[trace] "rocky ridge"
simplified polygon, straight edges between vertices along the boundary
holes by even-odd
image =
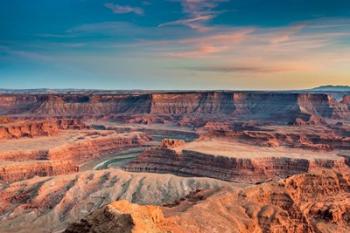
[[[278,182],[263,184],[232,191],[224,190],[208,196],[197,193],[197,201],[189,201],[185,198],[171,206],[141,206],[122,201],[114,202],[96,211],[79,222],[71,225],[66,229],[65,233],[87,233],[98,232],[109,233],[130,232],[161,233],[183,233],[187,232],[198,233],[224,232],[231,233],[269,232],[274,233],[284,232],[289,233],[316,233],[337,232],[344,233],[350,231],[350,185],[349,174],[343,174],[327,170],[323,170],[312,174],[297,175]]]
[[[221,187],[233,188],[234,185],[217,180],[205,178],[187,178],[168,175],[141,173],[130,173],[115,169],[81,172],[69,175],[64,175],[52,177],[38,177],[24,181],[0,185],[0,232],[5,233],[15,232],[22,233],[27,233],[28,230],[38,233],[58,232],[66,228],[68,224],[77,221],[85,216],[89,213],[115,200],[127,200],[134,203],[160,205],[173,203],[191,193],[199,189],[205,189],[216,190]]]

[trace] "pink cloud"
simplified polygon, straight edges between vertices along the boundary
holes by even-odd
[[[267,73],[281,73],[301,71],[308,71],[312,70],[312,66],[309,66],[304,64],[288,63],[290,64],[280,63],[268,64],[264,63],[265,64],[253,62],[248,63],[227,64],[223,65],[211,65],[190,67],[186,67],[186,69],[203,72],[229,73],[262,73],[260,74]]]
[[[276,33],[271,38],[270,42],[273,44],[281,43],[289,41],[291,38],[293,36],[302,30],[305,26],[306,25],[295,25],[297,26],[288,27],[288,28]]]
[[[169,53],[169,56],[174,57],[184,57],[188,58],[193,57],[199,58],[228,51],[242,41],[248,37],[248,35],[254,31],[254,29],[247,29],[245,30],[238,30],[233,32],[229,32],[211,35],[205,36],[186,39],[178,41],[177,43],[183,46],[188,49],[182,51]]]
[[[182,58],[198,58],[206,56],[212,54],[218,53],[223,51],[227,48],[223,47],[220,47],[211,45],[199,45],[199,46],[191,50],[177,52],[169,53],[168,55],[169,57]]]

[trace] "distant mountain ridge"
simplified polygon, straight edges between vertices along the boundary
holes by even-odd
[[[325,86],[320,86],[309,90],[313,91],[317,91],[334,92],[350,92],[350,86],[342,85],[323,85]]]
[[[30,94],[34,95],[39,94],[139,94],[162,93],[193,93],[216,92],[226,92],[231,93],[235,92],[246,93],[252,92],[257,93],[266,93],[270,92],[277,93],[299,93],[310,92],[325,93],[350,92],[350,86],[344,85],[323,85],[315,88],[299,90],[228,90],[230,89],[224,90],[151,90],[133,89],[127,90],[117,89],[113,90],[95,89],[64,88],[60,89],[50,88],[44,88],[22,89],[10,89],[0,88],[0,94]]]

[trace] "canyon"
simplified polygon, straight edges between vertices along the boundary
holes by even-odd
[[[0,93],[0,232],[36,232],[40,233],[63,232],[69,233],[82,232],[147,232],[151,233],[210,232],[349,232],[350,210],[349,206],[350,126],[350,93],[333,93],[318,91],[283,92],[235,91],[88,91],[67,91],[47,93],[26,91]]]

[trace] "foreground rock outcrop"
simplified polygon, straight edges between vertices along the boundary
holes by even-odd
[[[238,233],[265,232],[278,233],[282,232],[289,233],[320,233],[337,232],[344,233],[350,231],[350,175],[327,170],[323,170],[316,173],[310,174],[297,175],[278,182],[265,184],[232,191],[226,189],[208,196],[200,192],[171,205],[161,207],[155,206],[141,206],[128,203],[124,201],[114,202],[94,212],[79,222],[71,225],[66,229],[65,233],[90,233],[95,232],[112,233],[126,232],[143,233],[211,233],[215,232]],[[193,201],[196,196],[197,201]]]
[[[204,178],[186,178],[169,175],[134,173],[130,173],[114,169],[107,170],[80,172],[75,174],[50,177],[38,177],[24,181],[0,185],[0,232],[5,233],[10,233],[15,232],[22,233],[33,232],[38,233],[59,232],[67,227],[69,223],[75,222],[84,217],[89,213],[107,204],[116,200],[127,200],[134,203],[160,205],[173,203],[191,193],[199,189],[204,189],[217,190],[221,187],[233,188],[233,184],[212,179]]]

